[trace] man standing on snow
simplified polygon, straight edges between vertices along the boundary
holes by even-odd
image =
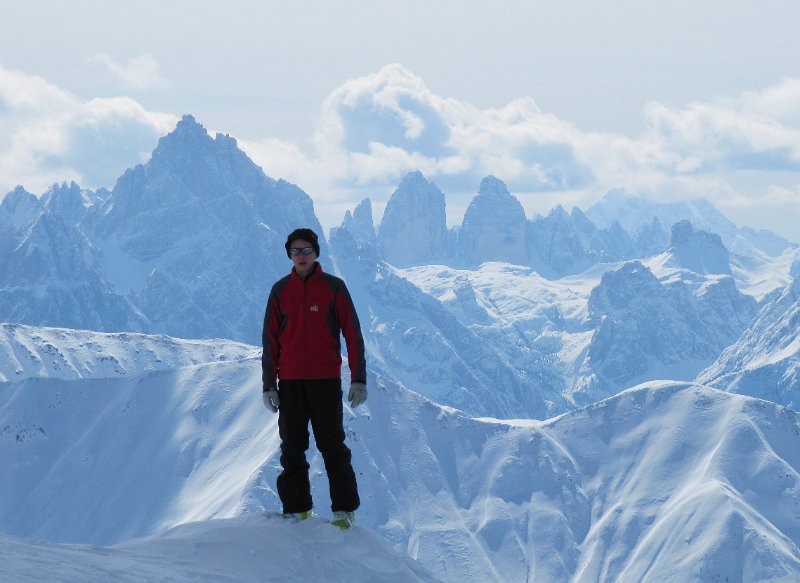
[[[320,250],[317,236],[311,229],[301,228],[291,232],[285,244],[286,252],[294,264],[290,274],[274,284],[267,303],[262,338],[262,362],[263,400],[266,407],[279,414],[278,423],[281,442],[281,463],[283,470],[276,482],[284,513],[302,521],[311,516],[312,500],[305,452],[309,447],[308,425],[310,420],[318,449],[323,457],[328,477],[334,524],[346,529],[353,524],[354,513],[360,504],[355,474],[351,464],[351,452],[344,442],[340,339],[340,332],[345,338],[351,377],[348,399],[352,407],[361,405],[367,398],[365,351],[359,321],[347,287],[341,279],[323,272],[317,260]]]

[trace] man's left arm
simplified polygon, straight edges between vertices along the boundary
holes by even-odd
[[[350,294],[346,286],[342,284],[341,288],[336,295],[336,311],[347,348],[348,362],[351,372],[351,382],[366,383],[366,371],[365,348],[359,320]]]

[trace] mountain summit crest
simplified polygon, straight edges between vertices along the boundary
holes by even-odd
[[[500,196],[511,196],[509,189],[503,181],[492,175],[488,175],[482,179],[479,188],[479,195]]]

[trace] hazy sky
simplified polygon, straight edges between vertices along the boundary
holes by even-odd
[[[7,3],[0,17],[0,194],[20,184],[39,195],[53,182],[74,180],[85,188],[110,187],[124,169],[146,160],[160,136],[172,129],[182,113],[190,113],[211,132],[230,133],[270,177],[288,179],[310,193],[324,227],[338,225],[344,212],[369,195],[378,219],[389,196],[406,171],[420,169],[447,194],[448,220],[457,224],[483,176],[493,174],[505,181],[529,212],[546,212],[556,204],[586,208],[612,187],[664,201],[705,196],[737,223],[770,229],[800,241],[800,5],[795,1],[521,1],[285,2],[91,1]]]

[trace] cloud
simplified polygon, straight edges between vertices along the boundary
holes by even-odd
[[[40,78],[0,67],[0,190],[0,197],[20,183],[33,192],[42,192],[54,183],[73,180],[85,188],[111,187],[124,170],[147,159],[159,138],[173,128],[178,118],[174,115],[146,111],[139,103],[127,97],[103,98],[82,101],[72,94],[51,84]]]
[[[308,147],[280,143],[276,140],[241,143],[247,152],[271,175],[283,177],[301,185],[311,184],[319,210],[333,204],[339,210],[343,199],[359,200],[369,195],[378,209],[407,172],[419,169],[447,193],[449,207],[464,210],[485,175],[492,174],[504,180],[513,192],[535,195],[585,189],[597,183],[595,164],[597,151],[608,159],[608,142],[617,138],[583,133],[572,124],[542,111],[532,98],[519,98],[500,108],[481,109],[466,102],[434,94],[419,77],[400,65],[392,64],[373,74],[350,80],[332,92],[321,106],[314,135]],[[619,154],[640,152],[628,139],[624,146],[615,148]]]
[[[420,79],[399,65],[389,65],[376,74],[348,81],[328,98],[323,106],[323,114],[333,118],[330,127],[337,133],[333,136],[348,151],[358,153],[368,153],[371,144],[378,142],[389,148],[399,148],[428,156],[438,156],[446,150],[450,134],[447,101],[432,94]]]
[[[144,90],[166,86],[166,81],[161,77],[159,64],[151,54],[145,53],[129,59],[125,64],[118,63],[106,54],[101,53],[87,58],[88,62],[100,65],[115,78],[123,83],[125,87],[138,90]]]
[[[645,111],[650,130],[645,138],[671,154],[674,164],[668,170],[675,172],[716,172],[733,170],[800,171],[800,131],[768,115],[767,111],[742,107],[743,103],[730,103],[725,105],[696,103],[682,109],[672,109],[660,104],[650,104]]]
[[[745,92],[741,97],[733,100],[730,106],[750,115],[768,119],[772,119],[795,127],[800,126],[800,78],[789,77],[776,84],[761,90]]]
[[[480,108],[461,100],[434,94],[420,77],[396,63],[370,75],[349,80],[334,90],[320,106],[313,135],[301,143],[272,138],[239,140],[239,144],[270,176],[295,182],[311,195],[323,225],[334,226],[358,201],[370,196],[375,210],[381,210],[401,179],[409,171],[420,170],[446,193],[450,223],[455,223],[476,193],[481,179],[490,173],[504,180],[529,213],[547,211],[555,201],[586,206],[613,188],[664,201],[701,196],[732,212],[762,211],[772,205],[784,215],[800,214],[800,79],[787,78],[770,87],[679,107],[654,102],[643,106],[647,129],[639,136],[583,131],[570,122],[540,109],[531,97],[522,97],[497,108]],[[40,78],[0,67],[0,193],[20,183],[37,193],[54,183],[71,179],[86,187],[110,186],[125,169],[148,158],[158,138],[173,129],[178,116],[148,111],[130,97],[82,100]]]
[[[568,200],[589,204],[614,187],[663,201],[702,196],[723,207],[759,206],[765,193],[800,211],[800,200],[795,196],[800,168],[800,79],[788,78],[773,86],[706,103],[696,102],[678,108],[654,102],[642,108],[648,126],[641,136],[582,131],[573,124],[541,110],[530,96],[517,99],[499,108],[480,109],[468,103],[433,93],[421,78],[396,63],[373,74],[350,80],[334,90],[322,105],[310,147],[287,146],[273,140],[268,148],[247,150],[270,174],[270,167],[280,169],[280,175],[301,185],[313,182],[320,214],[329,206],[341,210],[343,200],[358,201],[368,195],[380,209],[405,173],[419,169],[447,193],[449,208],[464,209],[484,176],[491,174],[501,177],[529,210],[539,201]],[[339,222],[327,216],[327,224]]]
[[[347,167],[337,178],[337,182],[379,186],[396,183],[407,171],[419,169],[444,184],[462,190],[474,190],[484,175],[491,173],[501,175],[510,187],[534,191],[547,191],[574,187],[584,183],[592,177],[589,167],[577,158],[571,140],[576,132],[572,126],[540,111],[532,99],[517,100],[500,109],[481,110],[467,103],[433,94],[421,79],[400,65],[387,65],[377,73],[348,81],[330,95],[321,108],[317,132],[314,141],[318,158],[338,150]]]
[[[49,111],[61,108],[73,99],[70,95],[40,77],[27,75],[18,71],[0,67],[0,113],[5,114],[11,111],[20,112]]]

